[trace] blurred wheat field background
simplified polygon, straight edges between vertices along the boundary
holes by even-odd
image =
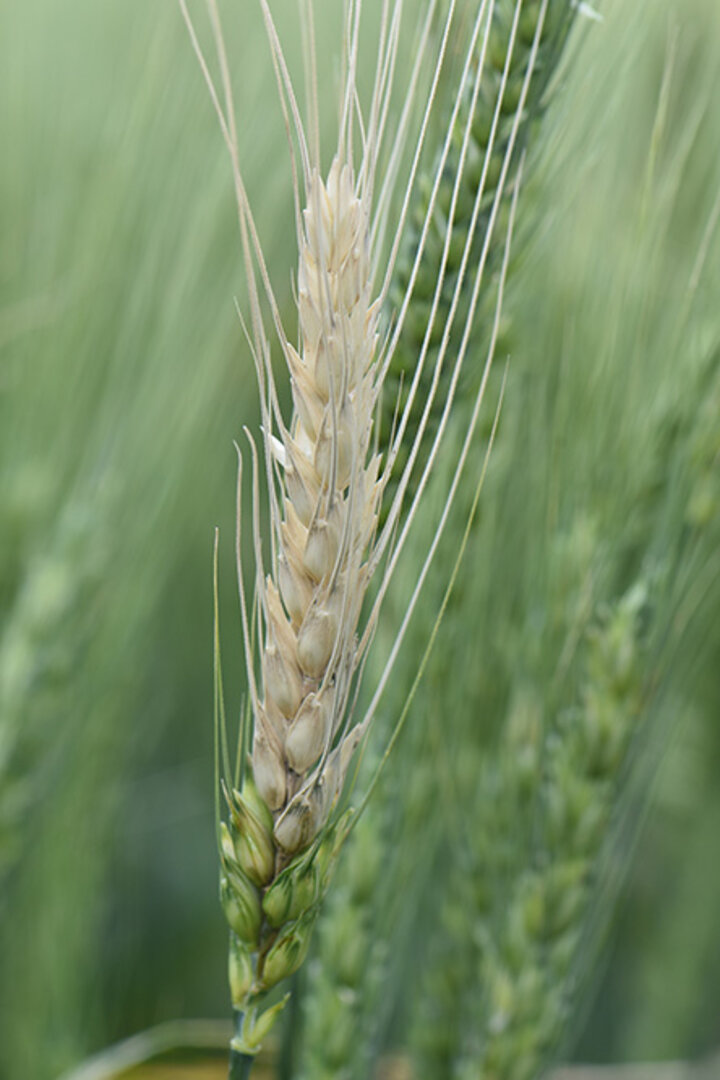
[[[571,982],[558,937],[520,944],[549,1013],[542,1036],[568,1059],[614,1062],[702,1057],[720,1044],[720,871],[716,857],[720,819],[720,560],[720,106],[720,13],[714,0],[633,5],[607,0],[602,23],[580,19],[559,86],[533,135],[519,209],[493,393],[509,359],[503,411],[476,522],[412,711],[344,866],[296,995],[296,1076],[341,1075],[324,1022],[343,1048],[364,1033],[352,1075],[367,1076],[389,1050],[414,1055],[430,1077],[479,1076],[480,1054],[498,1054],[497,1076],[516,1076],[501,1056],[519,988],[509,977],[517,911],[569,826],[539,790],[525,802],[522,768],[536,752],[553,783],[569,783],[572,763],[555,751],[568,727],[595,710],[633,726],[620,801],[599,768],[588,780],[598,809],[572,856],[584,885],[566,881],[561,896],[577,895]],[[9,1080],[51,1080],[111,1043],[164,1020],[225,1015],[225,932],[217,910],[212,787],[212,535],[220,525],[223,640],[227,696],[238,713],[244,689],[233,568],[235,437],[259,423],[251,363],[232,301],[243,289],[230,170],[176,4],[25,1],[0,8],[0,199],[3,227],[0,268],[0,1076]],[[271,274],[289,314],[296,254],[284,132],[257,5],[225,5],[229,49],[238,93],[241,155]],[[376,760],[408,694],[455,558],[482,461],[482,446],[416,622],[367,758]],[[331,57],[341,23],[333,5],[318,3],[318,53]],[[272,4],[293,62],[299,63],[297,4]],[[391,602],[400,606],[416,572],[411,560]],[[448,482],[440,467],[427,503],[430,516]]]

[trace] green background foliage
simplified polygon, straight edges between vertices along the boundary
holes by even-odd
[[[606,3],[604,22],[582,24],[551,108],[533,133],[497,362],[510,358],[505,403],[477,521],[409,722],[387,767],[315,945],[367,1045],[354,1064],[367,1076],[367,1053],[407,1045],[430,1061],[433,1016],[448,1031],[442,1000],[463,1002],[452,1050],[476,1061],[480,1050],[466,1037],[488,1013],[489,962],[482,935],[501,941],[497,919],[543,845],[513,796],[525,754],[574,717],[599,669],[593,658],[625,595],[641,580],[652,595],[642,628],[643,686],[652,685],[639,736],[630,750],[610,846],[599,845],[578,970],[579,991],[562,1011],[564,1052],[603,1061],[699,1055],[720,1043],[717,831],[720,815],[718,514],[720,510],[720,252],[715,232],[720,184],[720,112],[713,94],[720,55],[720,19],[714,0],[690,0],[681,17],[672,4],[630,5]],[[225,933],[218,905],[212,793],[212,527],[220,525],[224,669],[233,715],[242,707],[243,669],[233,574],[234,439],[259,422],[251,366],[232,300],[244,291],[228,164],[179,13],[173,3],[27,0],[0,7],[0,199],[3,240],[0,251],[0,1073],[9,1080],[49,1079],[116,1039],[166,1019],[226,1013]],[[288,313],[295,253],[285,137],[258,11],[227,5],[228,46],[234,64],[243,167],[273,280]],[[381,713],[373,763],[403,706],[457,552],[485,449],[480,439],[462,498]],[[447,483],[449,461],[440,464],[375,652],[379,666]],[[294,1025],[300,1065],[322,1076],[311,1040],[329,1041],[316,1004],[330,993],[315,959]],[[273,5],[295,69],[299,58],[296,5]],[[319,19],[321,73],[330,87],[337,23]],[[373,942],[365,972],[342,943],[364,935]],[[333,1030],[339,1044],[348,1016],[337,1014]]]

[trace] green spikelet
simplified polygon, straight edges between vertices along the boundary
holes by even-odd
[[[276,938],[262,961],[258,985],[262,991],[268,990],[297,971],[307,955],[312,930],[316,917],[316,911],[311,910],[294,922],[286,924]]]
[[[245,874],[249,878],[258,886],[264,885],[272,878],[275,862],[275,848],[272,837],[273,821],[271,813],[262,800],[252,779],[247,777],[242,793],[234,791],[230,803],[230,809],[233,827],[232,836],[237,862]]]
[[[227,921],[231,929],[238,938],[247,944],[257,944],[261,922],[261,912],[259,895],[252,883],[242,872],[239,867],[228,866],[220,881],[220,892],[221,904]]]
[[[264,895],[262,906],[266,918],[271,927],[276,928],[295,920],[314,905],[319,898],[320,888],[320,877],[314,860],[309,862],[302,856],[297,859],[279,875],[275,879]]]

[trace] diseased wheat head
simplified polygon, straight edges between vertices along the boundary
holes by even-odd
[[[368,106],[361,106],[357,77],[361,0],[347,3],[337,146],[328,173],[321,168],[312,3],[304,4],[309,120],[305,126],[267,0],[260,0],[288,133],[299,258],[296,292],[300,341],[295,348],[283,326],[242,176],[230,75],[216,0],[207,0],[223,87],[217,89],[184,1],[179,1],[219,119],[233,167],[250,316],[243,326],[257,372],[262,422],[262,455],[247,430],[252,477],[254,602],[247,601],[241,558],[243,462],[240,454],[238,490],[238,575],[250,707],[239,737],[238,768],[231,769],[224,731],[218,741],[229,820],[218,824],[222,866],[221,896],[231,929],[230,982],[239,1022],[234,1047],[239,1055],[253,1054],[278,1010],[258,1011],[265,992],[300,966],[335,857],[346,833],[340,799],[351,758],[373,719],[446,524],[470,452],[496,339],[510,232],[509,226],[482,379],[466,413],[445,502],[377,686],[363,714],[357,715],[359,680],[384,598],[448,429],[487,258],[487,243],[478,258],[474,236],[480,215],[488,237],[495,228],[530,79],[531,65],[517,95],[514,123],[496,146],[497,122],[489,133],[488,154],[501,152],[499,179],[488,196],[481,176],[459,261],[453,264],[454,290],[449,304],[441,303],[459,190],[471,134],[471,114],[458,133],[459,100],[455,105],[436,164],[404,296],[388,319],[387,302],[396,261],[401,248],[456,5],[450,0],[439,19],[436,0],[429,1],[419,25],[413,63],[398,107],[394,85],[402,18],[402,0],[382,0],[375,73]],[[416,365],[384,454],[378,453],[372,433],[384,382],[409,311],[452,141],[458,159],[436,287]],[[467,41],[461,83],[482,78],[495,4],[482,0]],[[280,407],[265,324],[268,316],[289,374],[293,410],[287,421]],[[259,513],[264,498],[269,510],[269,553],[263,549]],[[380,522],[381,500],[397,460],[403,463]],[[418,456],[431,412],[433,420],[431,444]],[[497,118],[508,75],[498,82]],[[438,395],[441,369],[447,360],[442,400]]]
[[[373,408],[377,393],[377,305],[371,304],[367,207],[357,193],[350,165],[335,158],[325,185],[316,171],[312,174],[298,274],[298,299],[302,352],[285,343],[294,407],[290,423],[270,445],[281,472],[281,503],[274,504],[277,553],[274,575],[267,575],[260,595],[265,634],[262,701],[254,696],[253,774],[261,796],[276,815],[274,838],[281,852],[291,856],[312,841],[340,790],[359,733],[345,730],[353,678],[360,656],[356,632],[369,575],[368,553],[375,533],[381,486],[378,456],[369,453]]]

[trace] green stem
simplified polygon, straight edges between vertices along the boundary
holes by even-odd
[[[292,978],[290,999],[286,1011],[286,1020],[284,1026],[284,1032],[277,1066],[278,1080],[292,1080],[297,1052],[296,1047],[301,1034],[302,1022],[300,1004],[303,999],[301,984],[303,969],[301,968]]]
[[[236,1050],[231,1045],[229,1064],[229,1080],[246,1080],[249,1076],[254,1060],[254,1055],[250,1055]],[[242,1032],[244,1013],[240,1010],[234,1010],[234,1019],[235,1035],[240,1036]]]

